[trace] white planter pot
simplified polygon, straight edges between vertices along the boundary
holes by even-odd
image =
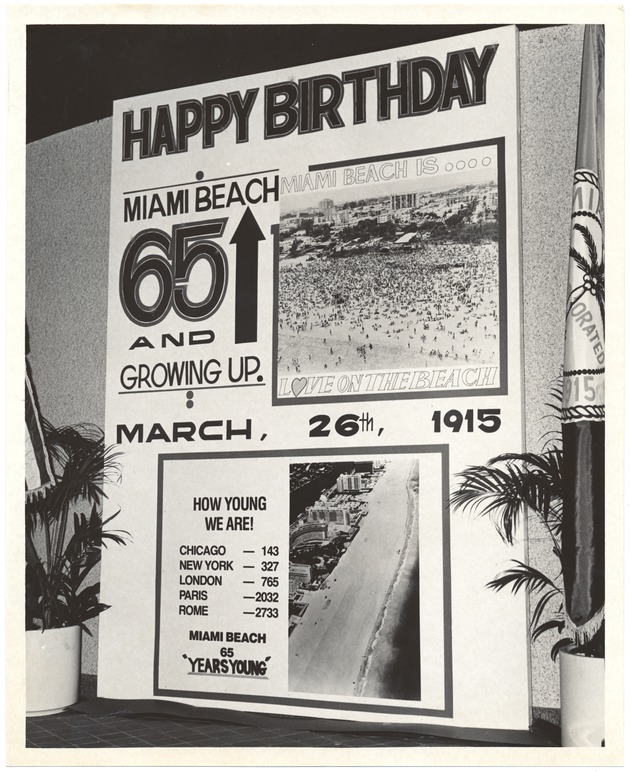
[[[81,628],[77,626],[40,631],[26,631],[26,712],[28,716],[47,715],[64,711],[79,700],[79,691],[81,663]]]
[[[605,659],[582,656],[574,653],[576,646],[567,646],[560,651],[561,732],[561,743],[563,747],[600,747],[605,737]]]

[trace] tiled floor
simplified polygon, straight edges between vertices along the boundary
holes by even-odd
[[[362,747],[479,746],[485,743],[466,742],[416,735],[388,733],[330,732],[295,730],[224,723],[150,716],[94,716],[70,712],[62,715],[27,719],[27,747],[48,748],[106,748],[173,747],[309,747],[355,748]]]
[[[26,718],[26,748],[120,748],[165,747],[328,747],[334,748],[487,746],[489,743],[440,738],[415,733],[306,730],[301,726],[290,727],[291,722],[283,721],[281,725],[247,725],[225,721],[188,719],[161,715],[96,715],[70,710],[60,715]],[[89,678],[82,681],[82,693],[85,698],[93,697],[96,685]]]

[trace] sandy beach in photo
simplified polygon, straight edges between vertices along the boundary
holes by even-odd
[[[391,698],[421,700],[419,573],[419,520],[420,516],[419,501],[419,466],[412,466],[407,482],[408,514],[406,526],[406,543],[393,581],[389,590],[363,661],[357,692],[364,697]]]
[[[418,460],[399,457],[388,459],[385,472],[368,497],[369,512],[364,519],[357,535],[324,586],[310,596],[307,609],[289,639],[289,689],[293,691],[335,695],[358,696],[365,685],[369,657],[376,648],[372,645],[384,619],[384,613],[407,557],[407,549],[417,516],[417,498],[408,494],[417,479]]]
[[[375,252],[338,258],[333,262],[321,258],[307,264],[284,261],[280,264],[278,347],[278,372],[284,374],[394,368],[405,366],[423,367],[448,365],[493,364],[498,361],[498,248],[496,244],[469,245],[450,244],[446,245],[425,245],[413,252],[386,258]]]

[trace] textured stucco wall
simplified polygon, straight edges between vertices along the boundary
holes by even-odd
[[[31,350],[31,365],[42,412],[55,426],[89,422],[104,427],[108,256],[111,135],[111,119],[58,134],[27,146],[26,163],[26,310]],[[94,636],[83,635],[82,672],[96,673],[98,620],[87,623]],[[98,568],[91,576],[96,580]]]
[[[521,110],[522,243],[526,434],[526,449],[534,451],[542,449],[542,434],[558,428],[557,420],[548,417],[552,412],[547,405],[550,386],[561,370],[563,358],[564,328],[564,306],[567,275],[573,176],[577,132],[583,25],[574,25],[520,33]],[[552,633],[546,633],[532,645],[532,697],[534,706],[559,707],[559,667],[551,661],[549,652],[556,639]],[[552,553],[548,534],[530,518],[529,527],[529,553],[531,563],[551,577],[556,577],[560,565]]]
[[[103,425],[105,372],[111,123],[111,119],[65,132],[27,146],[27,240],[26,305],[31,338],[32,366],[43,412],[55,425],[88,421]],[[563,315],[570,223],[572,170],[574,162],[583,27],[569,26],[520,33],[522,221],[524,307],[526,436],[528,449],[540,449],[540,436],[550,428],[545,403],[550,383],[562,367]],[[533,705],[555,708],[559,703],[557,666],[549,660],[550,636],[532,647],[532,675]],[[554,566],[545,534],[531,526],[529,538],[531,560],[537,567],[553,572]],[[96,638],[84,638],[83,672],[96,673]]]
[[[33,375],[44,414],[56,425],[89,421],[104,426],[106,340],[111,134],[111,119],[70,130],[28,145],[26,170],[26,310],[30,336]]]

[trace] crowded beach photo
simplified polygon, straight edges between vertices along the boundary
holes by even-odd
[[[277,325],[277,375],[287,377],[406,369],[499,365],[499,199],[495,162],[481,174],[468,172],[451,177],[443,175],[429,182],[408,180],[358,187],[289,195],[282,198],[278,276]]]

